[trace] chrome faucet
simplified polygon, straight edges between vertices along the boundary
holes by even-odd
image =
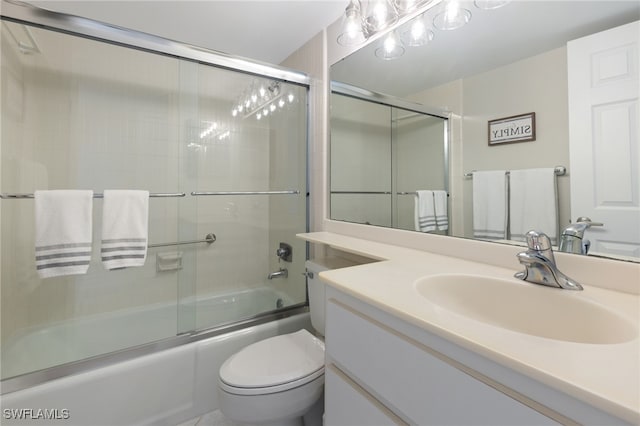
[[[525,266],[525,270],[514,274],[515,277],[526,281],[538,284],[572,290],[583,290],[582,286],[558,270],[553,253],[550,239],[547,235],[539,231],[531,230],[526,235],[528,250],[517,254],[517,257],[520,263]]]
[[[590,240],[583,240],[585,230],[593,226],[603,226],[603,223],[592,222],[590,218],[586,217],[579,217],[575,223],[569,225],[562,231],[558,251],[587,255],[590,247]]]
[[[274,278],[281,278],[279,277],[287,278],[288,276],[288,270],[285,268],[280,268],[278,271],[272,272],[268,274],[268,279],[270,280]]]

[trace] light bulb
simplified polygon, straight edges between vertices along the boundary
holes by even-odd
[[[275,104],[271,104],[269,108],[271,112],[272,112],[276,110],[276,106]]]
[[[365,35],[369,35],[382,30],[388,27],[397,21],[398,15],[394,7],[390,4],[390,0],[368,0],[366,11],[364,14],[364,23]]]
[[[235,107],[232,111],[232,116],[235,117],[237,116],[238,112],[238,111]]]
[[[375,55],[380,58],[386,60],[390,60],[398,58],[404,54],[405,50],[400,41],[395,31],[391,31],[385,38],[381,47],[377,48],[375,51]]]
[[[403,34],[404,39],[409,46],[415,47],[424,45],[428,43],[433,40],[434,34],[427,26],[425,22],[424,15],[415,18],[412,22],[410,29]]]
[[[435,16],[433,21],[434,27],[440,30],[452,30],[460,28],[470,21],[471,17],[471,11],[461,7],[458,0],[448,0],[444,11]]]
[[[280,108],[284,107],[285,103],[286,102],[282,99],[281,98],[278,102],[278,104]]]
[[[265,90],[264,86],[261,86],[259,89],[259,93],[261,97],[264,97],[266,93],[266,88]]]
[[[352,46],[360,44],[365,41],[365,36],[362,27],[361,5],[359,0],[351,0],[349,4],[346,8],[341,27],[341,31],[337,39],[338,44],[345,46]]]
[[[258,119],[256,120],[260,120],[262,116],[261,113],[257,113],[256,118]]]
[[[289,103],[292,103],[294,100],[294,95],[291,93],[288,94],[288,99]]]

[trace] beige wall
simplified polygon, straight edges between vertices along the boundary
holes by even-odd
[[[566,62],[566,48],[559,48],[521,61],[411,96],[413,100],[427,105],[448,107],[454,114],[453,122],[454,130],[458,128],[460,138],[454,137],[451,160],[452,168],[451,178],[455,209],[462,208],[463,216],[454,218],[454,235],[472,237],[472,179],[464,179],[464,174],[473,170],[512,169],[565,166],[569,169],[568,126],[567,87]],[[487,121],[530,112],[536,112],[536,141],[489,146],[487,140]],[[569,223],[569,177],[565,176],[558,179],[561,227]]]

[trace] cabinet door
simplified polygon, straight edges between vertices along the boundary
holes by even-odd
[[[404,421],[410,424],[423,425],[552,425],[556,422],[444,361],[427,347],[396,332],[351,309],[335,303],[330,299],[327,306],[326,348],[328,357],[346,374]]]
[[[353,382],[333,365],[329,365],[325,370],[325,411],[324,426],[387,426],[407,425],[377,401],[363,389]]]

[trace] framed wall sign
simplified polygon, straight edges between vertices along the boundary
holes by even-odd
[[[488,121],[488,143],[490,146],[508,143],[535,141],[536,137],[535,126],[535,112],[524,114]]]

